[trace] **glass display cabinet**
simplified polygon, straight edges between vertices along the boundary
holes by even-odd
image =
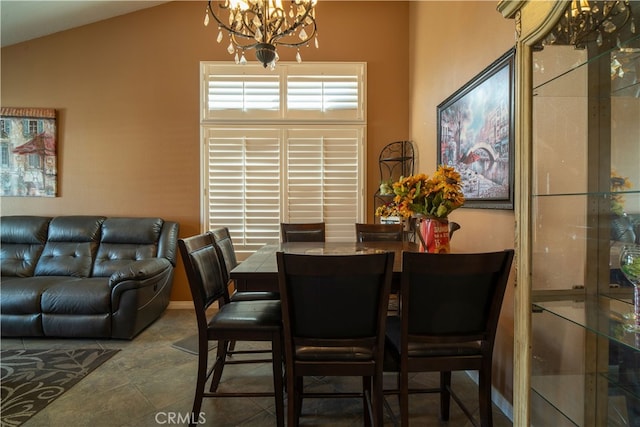
[[[514,425],[555,426],[640,426],[640,333],[633,331],[634,285],[619,266],[622,247],[640,243],[640,32],[636,32],[636,19],[640,20],[640,1],[501,1],[497,9],[506,17],[515,19],[518,36],[516,62],[516,207],[518,245],[515,314],[514,397]]]

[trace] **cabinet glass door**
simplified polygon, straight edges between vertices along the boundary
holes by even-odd
[[[628,315],[632,310],[633,285],[619,272],[619,249],[625,244],[640,243],[640,36],[633,37],[608,49],[594,45],[579,49],[572,46],[547,44],[533,54],[532,160],[531,203],[531,275],[533,308],[532,321],[532,384],[531,411],[533,425],[640,425],[640,334],[625,331]]]

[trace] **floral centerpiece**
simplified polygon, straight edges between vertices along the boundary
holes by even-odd
[[[406,218],[433,219],[443,224],[446,229],[446,239],[441,235],[442,240],[446,240],[446,247],[444,251],[448,252],[448,216],[454,210],[462,206],[465,200],[461,185],[461,176],[453,167],[440,165],[431,177],[425,174],[419,174],[403,177],[392,184],[393,192],[395,196],[393,201],[378,207],[375,214],[380,217],[399,216]],[[429,231],[421,229],[418,235],[423,241],[423,246],[429,246],[424,237],[429,237]],[[445,232],[436,230],[434,234],[441,234]],[[421,220],[421,226],[428,223]]]
[[[431,177],[424,174],[419,174],[403,177],[392,184],[393,192],[395,196],[393,201],[379,207],[376,211],[376,215],[381,217],[400,216],[407,218],[419,215],[429,218],[435,218],[446,219],[451,212],[463,205],[465,201],[460,182],[461,178],[459,173],[452,167],[440,165]]]

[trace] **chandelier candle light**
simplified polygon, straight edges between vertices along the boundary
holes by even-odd
[[[235,55],[235,61],[239,64],[246,64],[245,50],[255,49],[257,59],[266,67],[274,68],[279,57],[275,47],[282,46],[297,48],[296,59],[298,63],[302,61],[299,47],[308,46],[313,38],[316,49],[318,48],[317,29],[315,15],[315,7],[318,0],[288,0],[289,6],[285,11],[282,0],[227,0],[219,1],[209,0],[203,25],[208,26],[211,17],[217,22],[219,31],[217,38],[218,43],[222,42],[225,30],[229,35],[229,44],[227,50],[231,55]],[[224,19],[223,14],[228,14],[228,18]]]

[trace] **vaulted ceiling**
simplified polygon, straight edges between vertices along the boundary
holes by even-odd
[[[80,0],[68,1],[0,0],[0,43],[2,47],[7,46],[84,25],[158,5],[168,1],[126,1],[118,0],[96,1],[86,1]]]

